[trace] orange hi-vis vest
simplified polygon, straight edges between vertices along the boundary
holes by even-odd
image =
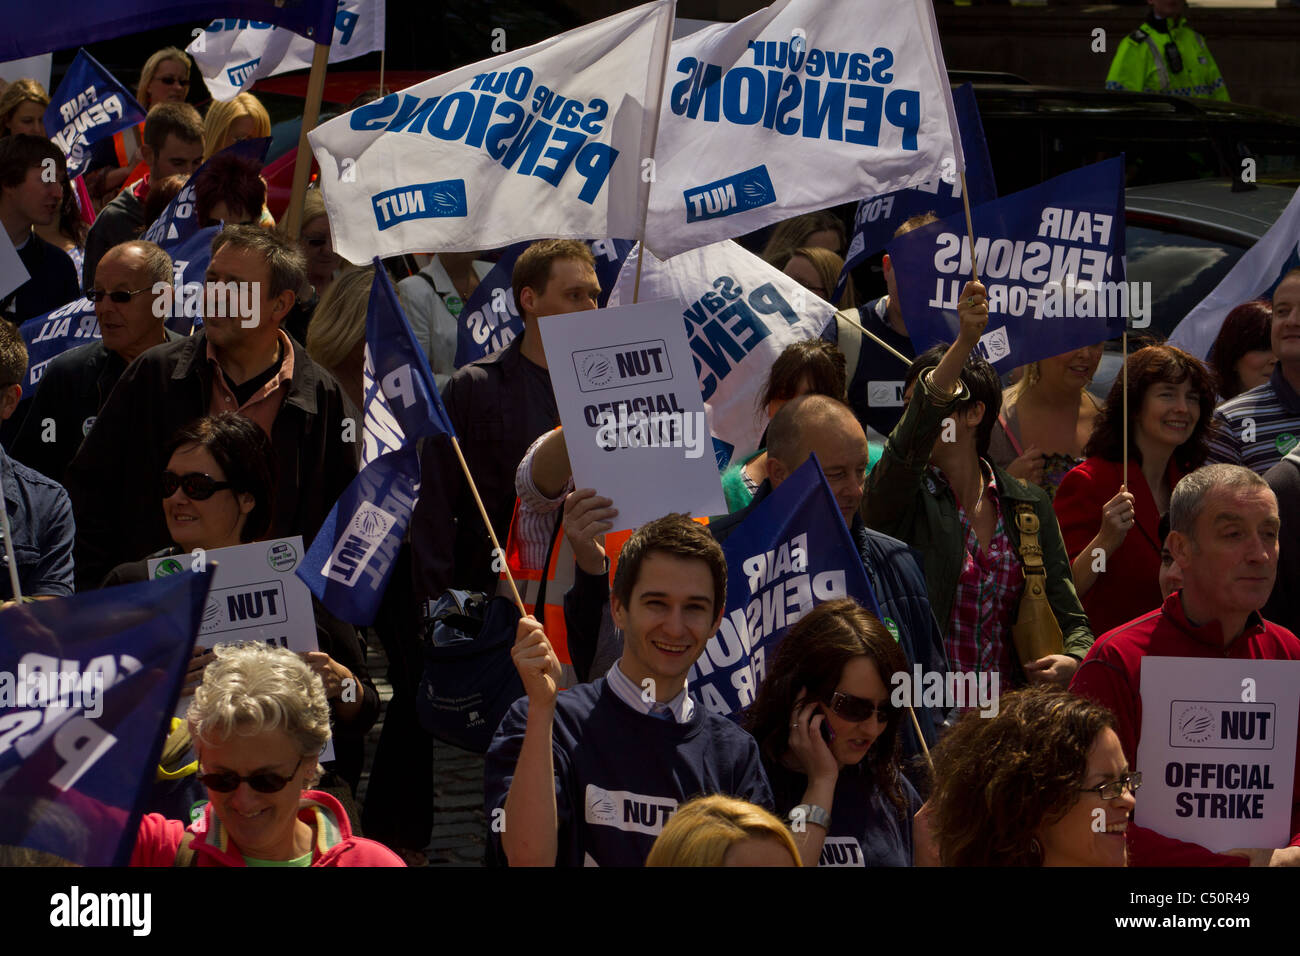
[[[143,177],[149,170],[142,157],[143,134],[144,122],[120,131],[113,136],[112,141],[119,168],[127,168],[131,170],[122,187],[126,188]]]

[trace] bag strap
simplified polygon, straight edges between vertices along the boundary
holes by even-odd
[[[860,309],[846,309],[836,313],[837,331],[837,347],[846,358],[846,372],[845,381],[853,382],[859,361],[862,342],[862,333],[852,322],[845,320],[849,313],[853,313],[852,318],[860,319]]]
[[[173,867],[192,867],[197,865],[197,854],[192,845],[195,836],[194,832],[186,831],[177,849],[173,863]]]
[[[1039,539],[1040,522],[1033,505],[1019,502],[1016,506],[1015,520],[1020,533],[1019,552],[1025,574],[1046,575],[1042,549]]]
[[[549,574],[552,558],[556,544],[562,532],[563,516],[563,503],[557,511],[557,518],[542,568],[542,575],[533,610],[533,617],[545,625],[544,618],[544,610],[546,593],[549,581]]]
[[[1020,443],[1015,437],[1008,419],[1005,413],[1000,411],[998,417],[998,422],[1003,429],[1014,451],[1018,457],[1023,455],[1024,453]]]

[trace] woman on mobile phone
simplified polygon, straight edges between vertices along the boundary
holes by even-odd
[[[905,866],[912,865],[912,818],[922,801],[901,772],[898,729],[902,713],[890,705],[890,677],[907,668],[906,657],[881,622],[851,599],[823,602],[787,632],[745,723],[759,744],[779,815],[788,816],[804,865]]]

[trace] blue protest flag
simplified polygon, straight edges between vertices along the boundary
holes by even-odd
[[[845,256],[845,262],[830,301],[834,304],[840,300],[851,271],[889,243],[896,229],[912,216],[932,211],[939,219],[963,211],[960,179],[954,163],[945,163],[943,177],[920,185],[861,200],[856,209],[854,227]],[[997,199],[996,183],[972,84],[966,83],[953,90],[952,95],[966,165],[965,178],[972,206]]]
[[[989,322],[978,352],[1002,374],[1020,365],[1116,337],[1124,331],[1130,308],[1138,309],[1143,298],[1125,281],[1124,156],[1083,167],[972,210],[976,269],[988,292]],[[962,289],[971,276],[970,244],[962,212],[905,234],[888,244],[903,316],[917,353],[955,340],[959,326],[957,307]]]
[[[860,556],[815,454],[759,504],[722,544],[728,567],[727,603],[721,626],[687,675],[690,690],[711,712],[738,718],[740,711],[751,704],[789,626],[818,604],[835,598],[851,598],[880,618],[879,607],[870,586]]]
[[[28,370],[23,385],[24,401],[34,393],[50,361],[69,350],[101,339],[94,303],[82,297],[45,314],[29,320],[21,325],[19,330],[28,349]],[[201,313],[205,275],[211,256],[211,242],[220,227],[212,226],[193,233],[183,240],[171,240],[163,246],[172,257],[176,290],[169,313],[164,320],[166,327],[182,335],[189,335]]]
[[[420,490],[420,463],[415,442],[422,438],[440,434],[455,435],[434,382],[426,356],[417,344],[381,261],[377,258],[366,320],[363,447],[361,471],[334,505],[296,572],[331,614],[357,625],[369,625],[374,619]]]
[[[467,300],[458,318],[458,341],[454,364],[458,368],[488,356],[504,348],[524,330],[523,321],[515,306],[512,288],[512,276],[515,263],[520,255],[533,242],[525,241],[508,247],[502,252],[497,262]],[[607,239],[588,241],[595,258],[597,278],[601,288],[598,304],[604,308],[624,262],[635,243],[631,240]]]
[[[203,615],[213,570],[208,570],[19,606],[0,614],[0,735],[0,845],[50,853],[77,864],[92,866],[126,866]]]
[[[259,170],[263,164],[272,141],[270,136],[237,141],[208,159],[194,173],[153,223],[146,229],[141,238],[155,243],[170,251],[174,244],[186,240],[196,232],[200,227],[196,199],[197,195],[196,186],[209,172],[209,165],[219,156],[235,155],[255,163]]]
[[[82,0],[44,0],[39,3],[7,3],[5,30],[0,33],[0,61],[18,59],[152,29],[193,21],[205,21],[221,17],[273,23],[327,46],[331,42],[336,8],[335,0],[157,0],[101,0],[93,4]]]
[[[49,137],[63,152],[67,160],[67,173],[70,179],[80,175],[90,160],[90,146],[122,129],[136,125],[145,119],[145,112],[129,91],[83,48],[78,53],[51,99],[51,103],[44,116],[44,125]]]

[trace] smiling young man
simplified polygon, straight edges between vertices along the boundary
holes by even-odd
[[[1277,569],[1280,521],[1275,496],[1261,477],[1242,466],[1218,464],[1200,468],[1180,480],[1171,497],[1168,547],[1183,574],[1182,588],[1169,595],[1161,608],[1105,635],[1094,644],[1073,678],[1071,690],[1109,708],[1116,717],[1118,735],[1128,762],[1136,768],[1142,722],[1141,661],[1150,656],[1215,659],[1300,660],[1300,641],[1291,632],[1262,618],[1258,613],[1270,596]],[[1300,866],[1300,804],[1295,804],[1288,830],[1293,836],[1288,847],[1252,848],[1215,853],[1200,845],[1170,838],[1133,824],[1127,830],[1130,866]],[[1300,763],[1298,759],[1295,793],[1300,796]]]
[[[1271,349],[1278,360],[1268,381],[1225,402],[1216,409],[1214,416],[1217,428],[1209,440],[1209,460],[1243,465],[1261,474],[1278,463],[1286,455],[1300,446],[1300,269],[1293,269],[1285,275],[1274,291],[1270,331]]]
[[[695,796],[721,792],[771,808],[772,796],[755,740],[728,719],[710,714],[687,693],[687,674],[718,627],[725,604],[727,570],[722,551],[704,527],[682,515],[670,515],[643,526],[624,544],[615,578],[610,610],[625,636],[623,655],[605,677],[558,694],[561,667],[539,623],[529,616],[520,620],[513,656],[527,695],[512,706],[499,728],[487,756],[484,793],[494,841],[511,865],[641,866],[663,826],[681,804]]]
[[[42,375],[11,450],[12,456],[56,481],[62,481],[66,469],[125,368],[147,349],[182,337],[164,328],[165,303],[173,282],[172,260],[164,250],[149,241],[133,240],[111,248],[101,261],[96,281],[88,294],[93,299],[102,339],[65,352],[49,362]]]

